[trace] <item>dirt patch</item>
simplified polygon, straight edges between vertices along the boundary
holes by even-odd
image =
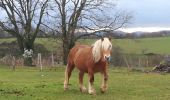
[[[16,90],[6,90],[0,89],[0,93],[12,95],[20,96],[24,96],[25,94],[23,91],[15,89]]]

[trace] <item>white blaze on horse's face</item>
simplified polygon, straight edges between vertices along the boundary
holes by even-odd
[[[103,38],[102,45],[103,59],[105,61],[110,61],[111,55],[112,45],[110,39],[106,38]]]

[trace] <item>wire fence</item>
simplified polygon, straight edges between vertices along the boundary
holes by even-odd
[[[32,67],[40,67],[40,71],[41,70],[44,68],[49,68],[58,67],[62,65],[61,57],[59,56],[54,56],[54,55],[52,52],[51,55],[47,56],[44,56],[40,53],[39,52],[37,56],[34,55],[33,59],[32,57]],[[24,64],[24,58],[22,57],[17,57],[9,55],[1,58],[0,59],[0,65],[4,65],[9,66],[13,69],[24,67],[25,67]]]
[[[134,55],[118,53],[119,54],[113,54],[112,56],[112,60],[110,62],[110,67],[121,67],[136,68],[149,67],[153,67],[161,62],[164,57],[164,55]],[[39,67],[41,71],[44,68],[52,68],[56,67],[63,66],[62,57],[61,55],[57,55],[52,53],[47,55],[46,55],[39,53],[36,56],[35,54],[33,58],[32,59],[32,67]],[[0,58],[0,65],[4,65],[11,66],[12,70],[13,69],[20,67],[24,67],[24,58],[22,57],[17,57],[9,55],[2,58]]]

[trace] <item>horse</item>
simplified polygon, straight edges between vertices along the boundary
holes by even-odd
[[[88,45],[75,45],[70,51],[68,55],[67,64],[65,72],[64,89],[65,90],[67,90],[68,89],[69,79],[74,68],[75,68],[76,66],[79,71],[79,87],[81,92],[87,92],[90,94],[91,94],[95,95],[96,93],[95,89],[93,87],[94,77],[94,73],[100,72],[101,73],[103,77],[102,80],[102,84],[100,89],[103,94],[107,89],[107,82],[108,78],[107,67],[109,61],[111,57],[111,53],[112,47],[111,39],[109,38],[104,38],[97,40],[95,43],[90,46]],[[88,85],[88,91],[84,85],[83,87],[83,77],[85,73],[88,73],[89,80]]]

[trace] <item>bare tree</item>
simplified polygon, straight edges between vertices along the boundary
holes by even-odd
[[[3,30],[7,32],[13,36],[17,38],[17,41],[22,55],[24,53],[24,49],[25,49],[29,50],[34,49],[34,42],[40,29],[41,23],[42,25],[42,20],[46,10],[48,3],[49,0],[0,0],[0,7],[4,12],[5,10],[6,15],[3,15],[6,17],[2,20],[0,20],[0,26]],[[28,64],[29,66],[31,63],[31,58]]]
[[[109,0],[53,0],[53,4],[56,4],[55,7],[50,7],[51,10],[56,11],[56,15],[52,14],[47,14],[51,17],[55,18],[57,23],[55,32],[61,36],[61,37],[63,44],[63,63],[66,64],[67,62],[67,56],[69,52],[69,51],[74,45],[76,41],[77,40],[83,36],[96,35],[100,32],[106,32],[113,31],[125,26],[129,21],[131,19],[131,15],[128,14],[124,12],[119,12],[119,10],[116,14],[116,10],[114,14],[109,12],[109,11],[113,12],[115,4],[113,4],[113,1]],[[78,32],[81,32],[82,34],[77,35]]]

